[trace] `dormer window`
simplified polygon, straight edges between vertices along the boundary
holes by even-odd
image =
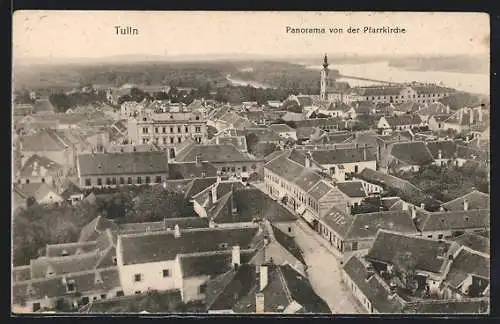
[[[69,254],[70,253],[66,250],[64,250],[61,252],[61,256],[68,256]]]
[[[228,247],[228,243],[220,243],[219,246],[219,248],[223,249],[227,249]]]
[[[113,260],[113,264],[116,265],[117,265],[117,259],[118,258],[114,257],[111,259]]]
[[[66,285],[66,289],[68,293],[76,292],[76,290],[75,281],[73,280],[67,280]]]

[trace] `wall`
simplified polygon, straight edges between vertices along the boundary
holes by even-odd
[[[195,277],[185,278],[184,277],[182,287],[182,294],[183,302],[186,302],[194,300],[202,300],[206,297],[205,294],[200,294],[199,289],[200,285],[208,281],[211,278],[208,276],[199,276]]]
[[[203,217],[207,217],[206,209],[201,205],[198,202],[194,201],[193,202],[193,206],[194,210],[198,216]]]
[[[272,222],[272,225],[276,227],[282,231],[284,233],[291,237],[293,237],[295,236],[296,226],[297,221],[288,221],[286,222]]]
[[[382,116],[380,120],[379,120],[377,124],[377,128],[382,128],[386,129],[391,127],[390,126],[386,119],[383,117]]]
[[[179,263],[175,260],[170,260],[168,261],[164,261],[130,265],[123,265],[119,264],[120,279],[125,295],[133,294],[137,291],[145,292],[149,289],[155,289],[160,291],[164,290],[181,289],[182,281],[182,276]],[[141,282],[134,282],[134,274],[142,274]],[[170,277],[163,278],[163,269],[170,269]]]
[[[342,277],[344,280],[345,285],[347,286],[350,291],[354,296],[362,305],[365,310],[369,313],[374,313],[378,312],[374,309],[372,309],[371,303],[368,299],[358,287],[351,279],[350,276],[346,273],[344,269],[342,269],[341,274],[342,272]]]
[[[354,173],[355,171],[355,167],[357,164],[358,168],[358,172],[360,172],[365,168],[369,168],[375,170],[376,170],[376,160],[372,160],[374,161],[361,161],[349,163],[331,164],[323,164],[322,166],[328,169],[329,169],[334,166],[336,171],[338,169],[338,165],[342,165],[344,166],[344,170],[342,170],[346,173]]]
[[[146,177],[149,176],[150,178],[150,184],[156,184],[156,177],[160,175],[162,181],[157,184],[163,183],[167,178],[167,173],[155,173],[151,174],[128,174],[108,175],[104,175],[94,176],[96,175],[88,176],[79,176],[79,184],[80,188],[105,187],[109,187],[124,186],[120,184],[120,178],[124,178],[125,185],[128,185],[127,180],[128,182],[128,177],[132,177],[132,185],[138,184],[137,182],[137,178],[140,177],[142,178],[142,185],[146,184]],[[110,185],[106,184],[106,178],[111,178],[109,179],[116,178],[116,185]],[[91,180],[91,185],[87,186],[85,182],[86,178]],[[100,186],[97,185],[97,180],[99,177],[102,181],[102,185]]]

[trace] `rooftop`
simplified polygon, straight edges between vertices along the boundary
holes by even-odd
[[[391,155],[397,159],[409,165],[424,165],[432,163],[434,161],[433,157],[431,153],[427,148],[424,142],[407,142],[405,143],[395,143],[391,150]]]
[[[239,151],[234,145],[230,144],[225,144],[221,145],[215,144],[208,144],[204,145],[194,144],[189,146],[177,154],[175,158],[177,162],[190,162],[195,161],[198,156],[202,161],[213,162],[229,162],[252,161],[254,160],[250,155]]]

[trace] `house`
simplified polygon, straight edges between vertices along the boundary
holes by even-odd
[[[368,313],[375,314],[449,314],[467,314],[488,313],[489,305],[489,297],[456,299],[418,298],[404,298],[398,294],[397,286],[388,284],[372,263],[359,256],[352,256],[345,264],[341,272],[343,280],[354,296],[361,304]]]
[[[290,127],[289,125],[285,124],[271,124],[269,127],[272,131],[276,133],[281,137],[286,139],[290,139],[297,140],[297,135],[296,130]]]
[[[399,130],[410,129],[423,126],[424,124],[420,117],[415,114],[406,114],[404,115],[382,116],[379,120],[377,124],[377,129],[384,135],[389,131]]]
[[[84,196],[84,194],[82,190],[75,184],[73,182],[69,181],[67,185],[65,186],[65,190],[61,193],[61,197],[66,201],[73,205],[83,200]]]
[[[309,152],[313,161],[320,165],[324,170],[328,170],[328,173],[335,179],[341,182],[345,180],[346,174],[357,173],[361,172],[365,168],[375,169],[377,164],[377,158],[373,148],[363,147],[359,147],[356,143],[355,146],[348,148],[338,148],[327,150],[314,150]]]
[[[301,108],[314,105],[313,104],[313,99],[310,97],[312,96],[302,95],[292,95],[285,100],[290,101],[295,101],[300,108]]]
[[[20,140],[21,150],[23,156],[22,160],[23,164],[33,155],[37,155],[51,160],[66,168],[71,168],[75,166],[75,159],[76,151],[72,148],[70,144],[63,140],[60,135],[54,129],[41,129],[32,134],[22,136]]]
[[[280,116],[280,119],[287,122],[297,122],[304,121],[305,119],[305,115],[301,113],[297,113],[288,111]]]
[[[438,129],[449,130],[453,130],[458,133],[460,133],[470,129],[477,125],[489,122],[487,117],[488,111],[484,107],[480,106],[479,107],[469,108],[467,107],[461,108],[454,112],[446,119],[442,121],[437,122]],[[434,123],[433,128],[436,129],[436,125]]]
[[[458,211],[467,210],[484,209],[488,209],[490,205],[490,198],[489,194],[483,193],[474,189],[469,193],[457,198],[443,204],[440,206],[446,211]]]
[[[15,104],[14,107],[13,112],[14,116],[25,116],[32,115],[34,111],[34,107],[33,104]]]
[[[446,119],[447,120],[450,118],[451,114],[437,114],[429,117],[428,122],[427,121],[430,130],[434,132],[446,131],[449,128],[445,126]]]
[[[431,117],[437,115],[450,114],[450,107],[445,105],[440,102],[435,102],[419,108],[416,112],[421,118],[424,122],[428,122]]]
[[[177,163],[173,162],[168,164],[168,172],[167,179],[171,180],[182,179],[192,179],[210,177],[216,177],[218,173],[217,167],[208,162],[201,161],[198,157],[194,162],[187,162]]]
[[[14,190],[18,192],[22,197],[26,197],[27,200],[32,197],[38,204],[42,205],[55,204],[59,204],[63,202],[63,198],[59,195],[55,189],[46,183],[41,182],[39,183],[34,183],[14,184]]]
[[[457,144],[453,141],[427,141],[426,145],[432,156],[434,160],[434,164],[438,166],[447,166],[451,164],[454,165],[462,166],[465,160],[459,160],[457,153]]]
[[[361,181],[348,181],[344,182],[339,182],[336,184],[337,188],[349,197],[348,200],[350,206],[356,205],[360,205],[364,199],[368,197],[366,190],[366,185]]]
[[[233,144],[207,144],[203,145],[197,144],[191,144],[180,151],[176,153],[174,163],[183,163],[196,161],[197,157],[201,161],[211,163],[222,175],[230,175],[240,177],[255,172],[261,163],[261,161],[250,154],[241,152]]]
[[[486,254],[490,254],[490,239],[479,234],[471,232],[473,233],[465,233],[456,237],[451,240],[459,244],[467,247],[472,250],[480,252]]]
[[[356,116],[365,115],[373,115],[377,113],[376,106],[376,104],[371,101],[354,101],[356,102],[351,102],[351,104],[354,109],[356,113]]]
[[[82,154],[78,155],[77,170],[79,185],[82,188],[100,187],[105,186],[130,185],[134,184],[137,185],[154,183],[159,184],[166,180],[168,172],[168,160],[165,152],[159,151],[153,151],[149,152],[109,153],[87,154]]]
[[[275,132],[271,129],[265,127],[257,128],[253,127],[255,128],[245,128],[244,133],[247,138],[250,136],[256,136],[258,140],[259,143],[271,143],[277,145],[278,145],[282,142],[282,138]]]
[[[290,265],[280,265],[272,263],[267,263],[256,267],[244,265],[221,275],[208,283],[206,303],[208,314],[258,313],[256,314],[270,313],[299,314],[308,313],[332,313],[325,301],[315,293],[307,278],[298,272]]]
[[[335,206],[319,219],[318,232],[323,239],[332,247],[338,251],[342,258],[346,260],[352,253],[371,248],[379,229],[385,229],[413,235],[419,234],[408,210],[385,211],[370,213],[363,213],[351,215],[350,208],[344,209]]]
[[[284,151],[264,165],[264,176],[265,192],[273,199],[278,199],[303,219],[315,229],[319,218],[335,205],[346,206],[349,198],[332,184],[331,177],[325,173],[320,165],[313,161],[310,155],[304,152],[296,150]]]
[[[414,141],[415,142],[398,143],[394,143],[390,151],[390,155],[387,160],[387,167],[392,170],[397,171],[418,171],[420,167],[433,163],[434,159],[430,151],[424,142]]]
[[[295,121],[295,124],[296,128],[303,127],[317,127],[323,130],[328,132],[338,130],[344,125],[348,122],[339,121],[339,119],[335,118],[316,118],[314,119],[309,119],[297,121]]]
[[[247,153],[248,151],[247,141],[245,136],[228,136],[223,135],[219,136],[215,136],[213,140],[210,142],[213,144],[222,145],[231,144],[235,146],[240,152]]]
[[[322,136],[326,133],[319,128],[315,127],[300,127],[295,130],[296,132],[297,140],[302,143],[314,141],[322,137]]]
[[[17,172],[16,177],[17,183],[44,183],[53,184],[61,177],[65,174],[63,166],[56,162],[43,156],[41,156],[34,154],[27,159],[21,169]]]

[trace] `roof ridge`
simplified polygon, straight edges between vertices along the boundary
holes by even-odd
[[[288,284],[282,272],[281,267],[282,266],[277,266],[276,268],[280,282],[281,282],[285,295],[287,298],[289,303],[293,302],[294,300],[288,287]]]
[[[44,277],[42,278],[32,278],[28,280],[14,282],[13,285],[20,284],[28,284],[47,281],[57,279],[61,279],[64,277],[74,277],[87,274],[112,270],[117,270],[118,272],[118,267],[116,266],[111,266],[113,267],[109,267],[100,269],[93,269],[81,271],[62,274],[57,274],[49,278]]]

